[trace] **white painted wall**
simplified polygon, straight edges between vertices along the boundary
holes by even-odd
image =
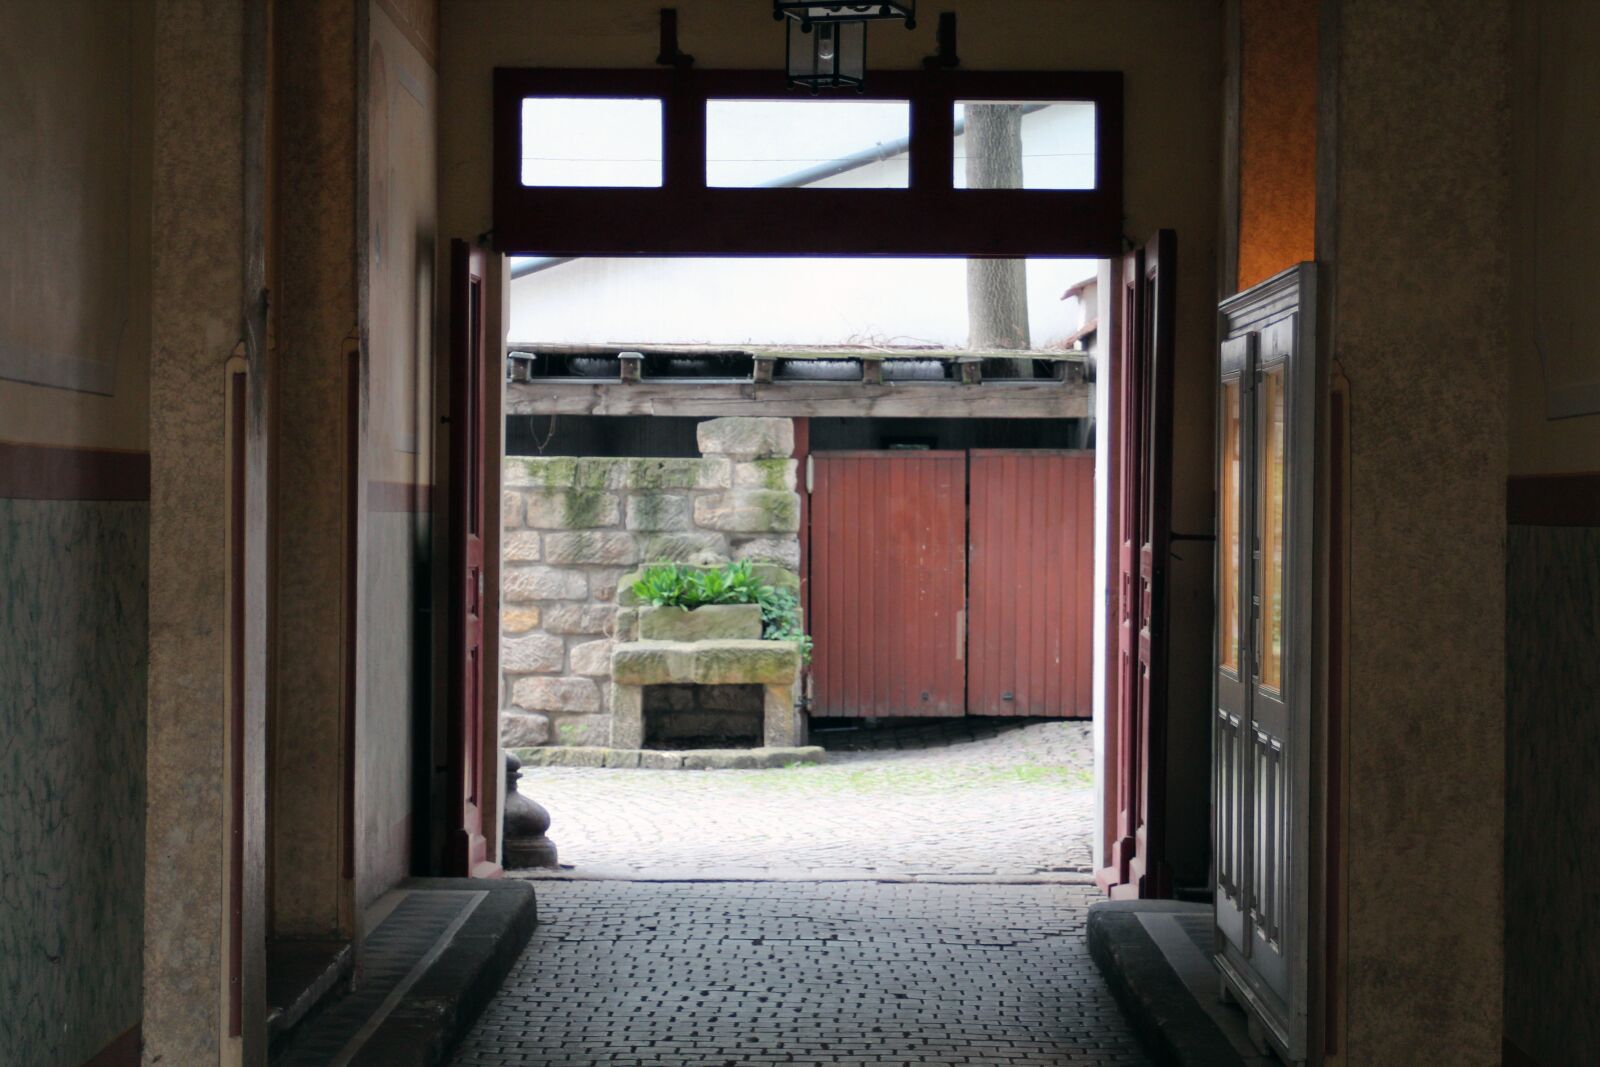
[[[510,338],[513,342],[775,344],[816,345],[856,344],[965,346],[967,338],[966,266],[958,259],[679,258],[586,258],[552,267],[512,281]],[[1081,303],[1060,299],[1067,287],[1095,272],[1094,260],[1034,259],[1027,266],[1030,330],[1034,347],[1048,347],[1067,338],[1080,324]]]

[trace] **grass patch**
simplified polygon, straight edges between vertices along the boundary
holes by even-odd
[[[752,788],[777,792],[809,792],[825,795],[975,790],[1000,785],[1027,784],[1050,788],[1083,789],[1093,786],[1093,772],[1076,768],[1046,765],[978,765],[958,768],[881,765],[812,765],[790,764],[782,768],[752,773],[749,782]]]

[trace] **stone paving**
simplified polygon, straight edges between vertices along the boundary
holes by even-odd
[[[1088,955],[1083,930],[1092,888],[1071,885],[925,884],[865,882],[663,883],[576,881],[539,884],[541,925],[507,981],[452,1061],[458,1067],[597,1065],[891,1064],[920,1065],[1140,1065],[1148,1063]]]
[[[1090,836],[1093,821],[1092,744],[1089,723],[960,720],[910,728],[814,733],[813,741],[830,747],[826,765],[760,770],[695,771],[549,767],[524,768],[520,789],[551,811],[551,837],[576,875],[659,878],[690,877],[817,878],[834,877],[965,877],[1074,879],[1091,871]]]

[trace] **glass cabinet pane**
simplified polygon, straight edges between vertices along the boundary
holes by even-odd
[[[1286,404],[1284,367],[1280,365],[1264,372],[1260,390],[1261,429],[1260,433],[1259,576],[1260,647],[1258,651],[1260,685],[1282,691],[1282,673],[1284,586],[1284,549],[1286,486],[1285,409]]]
[[[1223,428],[1221,466],[1219,547],[1221,555],[1218,597],[1219,662],[1221,667],[1240,675],[1241,640],[1239,611],[1241,544],[1240,516],[1241,512],[1241,382],[1235,379],[1223,385]]]

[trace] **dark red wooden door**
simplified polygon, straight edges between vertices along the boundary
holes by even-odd
[[[1092,620],[1094,455],[1091,451],[973,450],[971,456],[967,713],[991,716],[1091,717],[1092,713]]]
[[[1118,355],[1115,442],[1121,479],[1117,494],[1117,693],[1109,774],[1116,778],[1114,825],[1108,866],[1099,872],[1098,881],[1115,897],[1166,896],[1170,891],[1164,856],[1163,814],[1165,775],[1166,664],[1166,573],[1170,535],[1172,390],[1175,299],[1175,234],[1163,230],[1144,247],[1123,257],[1119,298],[1122,329]]]
[[[496,874],[499,867],[487,855],[482,822],[484,657],[483,652],[484,562],[484,429],[485,253],[459,239],[452,241],[449,437],[450,471],[450,671],[448,737],[454,796],[461,808],[452,825],[446,860],[450,874],[481,876]]]
[[[965,713],[964,616],[966,589],[966,453],[920,451],[916,452],[825,452],[812,454],[810,601],[815,639],[813,715],[827,717],[959,716]]]

